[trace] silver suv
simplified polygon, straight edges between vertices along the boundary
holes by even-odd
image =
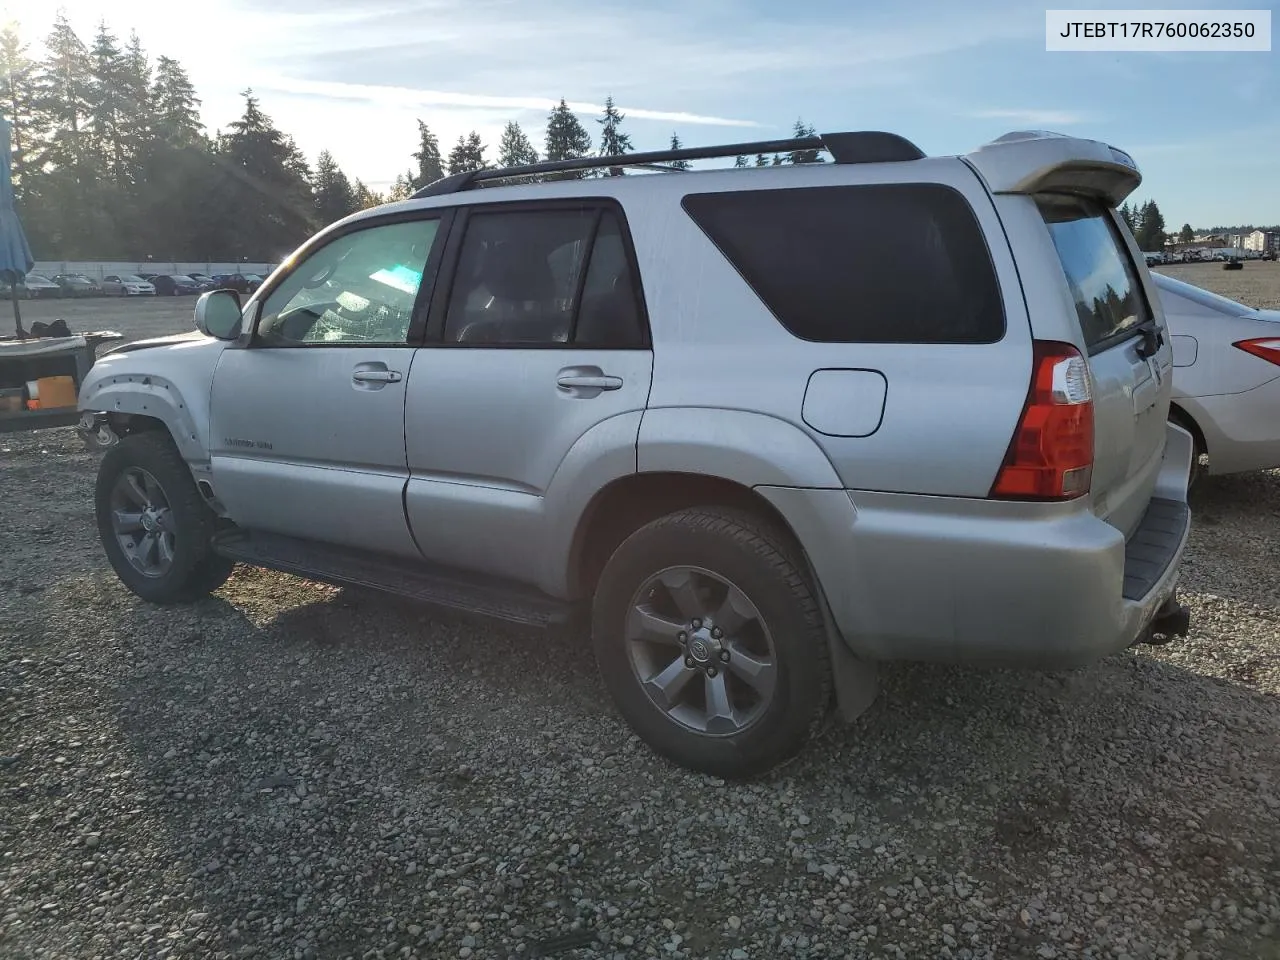
[[[833,706],[852,719],[874,699],[877,661],[907,659],[1064,668],[1188,629],[1174,589],[1190,522],[1185,496],[1193,440],[1167,423],[1172,363],[1160,306],[1139,250],[1113,209],[1142,179],[1130,156],[1103,143],[1042,133],[1010,134],[964,157],[928,157],[897,135],[871,132],[561,162],[453,175],[403,201],[355,214],[311,238],[243,305],[232,291],[207,292],[196,305],[196,334],[130,344],[102,358],[81,388],[84,428],[118,437],[102,461],[95,499],[103,547],[122,582],[143,599],[159,603],[196,598],[222,585],[237,562],[382,590],[521,623],[557,627],[583,611],[605,685],[637,735],[676,763],[722,776],[749,776],[792,756]],[[823,150],[833,162],[692,172],[671,166],[687,159]]]

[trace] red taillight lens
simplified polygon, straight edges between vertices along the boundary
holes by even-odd
[[[1038,340],[1034,344],[1032,381],[1022,415],[990,495],[995,499],[1069,500],[1083,495],[1089,491],[1094,454],[1094,426],[1092,393],[1088,367],[1082,355],[1070,344]]]
[[[1280,366],[1280,338],[1260,338],[1235,342],[1233,346],[1255,356]]]

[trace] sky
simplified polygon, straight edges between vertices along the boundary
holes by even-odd
[[[1269,53],[1139,53],[1045,52],[1045,6],[1010,0],[913,0],[903,5],[870,0],[427,0],[207,0],[193,16],[168,0],[63,0],[62,7],[87,44],[102,17],[122,39],[136,28],[150,56],[169,55],[185,65],[202,99],[202,118],[212,133],[242,112],[241,91],[251,86],[274,123],[292,136],[310,160],[328,148],[347,174],[381,190],[411,165],[419,117],[437,133],[444,151],[472,128],[481,134],[493,159],[503,124],[517,120],[540,148],[548,108],[563,96],[597,137],[596,117],[607,95],[617,101],[636,149],[664,148],[675,131],[688,146],[781,137],[801,118],[821,131],[876,129],[901,133],[931,155],[965,153],[1010,130],[1046,129],[1102,140],[1131,152],[1145,176],[1135,198],[1157,200],[1169,227],[1280,223],[1280,44]],[[57,9],[56,0],[0,0],[36,54]],[[1247,0],[1162,4],[1158,8],[1227,9],[1248,6]]]

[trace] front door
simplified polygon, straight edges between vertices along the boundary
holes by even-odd
[[[419,351],[407,393],[406,442],[410,472],[405,505],[418,545],[429,559],[537,584],[542,575],[550,517],[546,509],[548,490],[576,470],[558,472],[575,446],[589,452],[581,464],[609,449],[634,472],[636,437],[650,387],[652,358],[638,281],[621,211],[611,204],[479,204],[455,224],[453,248],[445,261],[456,262],[450,290],[440,289],[431,325],[437,337]]]
[[[359,222],[303,255],[298,264],[263,298],[251,343],[224,351],[214,376],[211,401],[211,469],[216,494],[239,526],[408,556],[417,554],[403,511],[403,495],[408,473],[404,439],[404,403],[416,339],[420,338],[435,263],[430,254],[443,240],[439,214],[424,210],[423,215]]]

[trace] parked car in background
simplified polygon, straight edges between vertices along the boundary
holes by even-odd
[[[27,298],[51,298],[64,296],[64,291],[60,284],[41,274],[28,273],[23,282]]]
[[[255,274],[221,274],[214,277],[215,289],[230,289],[242,294],[250,294],[256,291],[262,284],[263,278]]]
[[[156,290],[154,285],[140,276],[131,274],[123,275],[110,275],[103,278],[102,287],[104,294],[119,296],[155,296]]]
[[[186,275],[193,279],[199,286],[201,292],[215,288],[216,285],[213,276],[198,272],[194,272]]]
[[[63,296],[72,297],[83,297],[99,295],[103,292],[100,286],[97,282],[82,274],[58,274],[51,279],[61,287]]]
[[[1159,272],[1152,274],[1167,319],[1175,367],[1170,419],[1192,433],[1196,446],[1191,478],[1280,467],[1280,311],[1257,309]]]
[[[187,275],[179,274],[166,275],[162,274],[153,276],[150,280],[158,296],[173,296],[194,295],[202,290],[201,285],[193,278]]]
[[[79,391],[82,424],[115,432],[96,481],[96,516],[103,549],[123,584],[149,602],[192,600],[220,587],[238,562],[369,587],[540,627],[588,621],[605,688],[640,738],[677,763],[722,777],[757,774],[797,752],[836,701],[850,720],[873,702],[877,660],[928,660],[1057,668],[1088,663],[1141,642],[1186,634],[1190,616],[1175,594],[1191,520],[1185,499],[1193,438],[1168,420],[1173,354],[1149,274],[1116,208],[1142,180],[1128,155],[1104,143],[1048,134],[1012,133],[964,157],[928,157],[902,137],[872,132],[823,135],[834,163],[489,186],[504,170],[458,173],[394,208],[361,211],[316,235],[246,303],[230,289],[206,292],[195,307],[198,336],[133,342],[98,360]],[[744,144],[711,148],[706,159],[749,152]],[[583,170],[625,162],[611,157],[578,160]],[[642,155],[654,164],[698,153]],[[790,140],[777,150],[810,149],[812,140]]]

